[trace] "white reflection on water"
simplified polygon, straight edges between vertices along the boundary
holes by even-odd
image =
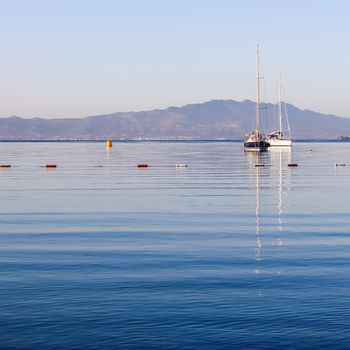
[[[271,246],[282,247],[283,243],[284,219],[283,219],[285,203],[283,202],[287,199],[286,192],[288,190],[287,181],[290,176],[290,172],[287,167],[291,160],[291,149],[274,149],[265,153],[247,153],[245,157],[251,170],[250,173],[255,172],[255,233],[256,237],[255,254],[255,260],[258,262],[263,260],[264,242],[264,227],[262,210],[266,207],[271,207],[271,213],[272,217],[276,217],[277,224],[272,223],[276,230],[273,234],[273,238]],[[260,264],[258,264],[255,271],[258,276],[262,273]],[[277,267],[277,275],[281,275],[283,270],[282,267]],[[265,203],[261,199],[263,190],[263,199],[272,203]],[[274,201],[271,202],[271,198],[276,198],[276,205]],[[263,179],[264,181],[264,186],[261,185]],[[258,293],[262,294],[261,289]],[[256,166],[257,164],[264,166]],[[265,212],[269,212],[268,208]]]
[[[290,174],[286,166],[291,162],[291,152],[292,152],[290,148],[280,148],[278,149],[271,149],[271,165],[274,167],[275,171],[278,170],[278,176],[276,176],[276,180],[278,181],[278,185],[274,186],[278,191],[278,202],[277,206],[278,222],[278,229],[279,235],[277,238],[278,241],[277,244],[279,246],[283,245],[282,237],[281,235],[283,231],[283,218],[284,208],[286,204],[283,200],[287,199],[286,192],[288,187],[286,186],[287,178]]]
[[[255,248],[256,254],[256,260],[261,260],[261,252],[262,246],[260,234],[260,171],[261,167],[256,167],[256,212],[255,210],[256,216],[256,250]]]

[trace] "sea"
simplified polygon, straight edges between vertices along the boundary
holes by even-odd
[[[102,142],[0,142],[0,164],[10,164],[11,168],[0,168],[0,349],[261,349],[350,349],[350,142],[295,142],[292,150],[273,150],[260,154],[245,153],[241,142],[115,142],[109,151]],[[46,164],[56,164],[57,168],[46,168]],[[148,164],[146,168],[138,168],[137,164]]]

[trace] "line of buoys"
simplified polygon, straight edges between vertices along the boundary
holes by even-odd
[[[137,168],[146,168],[151,167],[146,163],[141,163],[136,165]],[[186,168],[189,166],[185,163],[179,163],[174,166],[177,168]],[[59,167],[55,164],[47,164],[41,167],[50,168],[55,168]],[[10,168],[12,167],[11,164],[0,164],[0,168]],[[334,163],[334,166],[337,167],[344,167],[347,165],[344,163]],[[297,167],[300,166],[296,163],[288,163],[287,167]],[[265,167],[265,164],[263,164],[257,163],[259,164],[254,164],[255,167]],[[102,165],[97,165],[93,167],[100,168],[105,167]]]

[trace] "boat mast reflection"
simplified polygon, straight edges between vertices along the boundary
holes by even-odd
[[[256,236],[255,257],[256,260],[262,260],[262,248],[261,225],[261,178],[265,176],[267,171],[269,173],[270,157],[269,152],[265,153],[261,153],[247,154],[248,162],[251,170],[250,174],[255,177],[255,232]],[[256,173],[253,175],[253,171]]]
[[[262,260],[263,256],[262,217],[261,215],[262,207],[262,182],[264,182],[267,191],[264,196],[267,200],[270,198],[277,198],[277,204],[271,206],[266,202],[267,210],[272,210],[275,214],[277,218],[277,222],[274,226],[276,235],[277,243],[272,245],[283,246],[282,234],[283,230],[283,224],[285,185],[286,177],[289,173],[286,167],[291,157],[291,153],[290,149],[274,149],[276,150],[261,154],[248,154],[247,158],[250,170],[250,174],[255,177],[255,232],[256,236],[255,257],[256,260]]]
[[[255,212],[256,216],[256,241],[255,256],[256,260],[261,260],[261,252],[262,246],[260,234],[260,205],[261,207],[260,200],[260,172],[261,168],[260,167],[256,167],[256,208]]]
[[[281,246],[283,243],[281,238],[281,234],[283,230],[282,225],[282,212],[283,214],[282,205],[282,150],[279,150],[279,175],[278,194],[278,225],[279,223],[278,229],[279,233],[278,242],[278,246]]]
[[[291,162],[291,149],[276,149],[272,154],[273,157],[278,166],[278,203],[277,207],[278,225],[278,246],[282,246],[283,244],[281,233],[283,232],[283,214],[284,212],[283,201],[285,193],[284,189],[286,188],[285,183],[288,172],[283,173],[283,169],[286,169],[286,165]]]

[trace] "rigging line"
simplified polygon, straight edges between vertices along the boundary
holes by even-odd
[[[291,130],[290,127],[288,114],[286,106],[286,103],[284,102],[285,115],[286,117],[287,127],[290,139],[292,138]]]
[[[283,109],[285,117],[285,119],[287,126],[287,128],[289,135],[290,140],[292,137],[290,126],[288,112],[287,107],[287,103],[285,101],[284,89],[281,89],[281,104],[283,105]]]
[[[261,129],[260,131],[263,135],[266,130],[267,109],[267,104],[261,100],[266,101],[266,91],[267,91],[266,87],[266,83],[264,71],[263,66],[261,63],[260,56],[259,57],[259,63],[258,61],[259,67],[259,72],[258,81],[263,80],[263,88],[258,90],[260,90],[260,96],[259,100],[260,100],[259,112],[263,110],[264,110],[264,113],[260,113],[260,120],[261,118],[260,125]]]

